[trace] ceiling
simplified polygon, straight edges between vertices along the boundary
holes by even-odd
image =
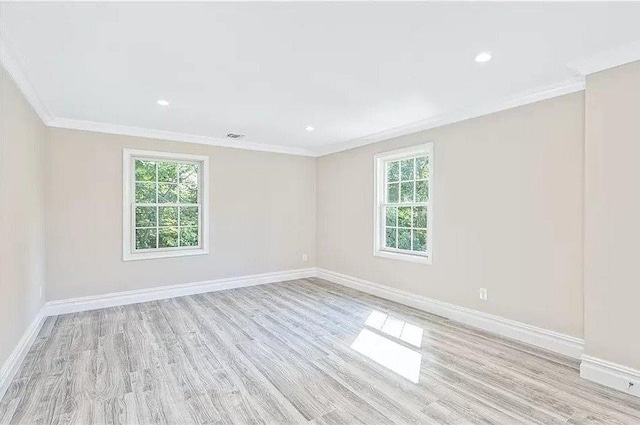
[[[19,72],[21,81],[41,103],[50,125],[181,139],[189,141],[316,155],[467,117],[462,111],[493,111],[489,105],[506,105],[525,100],[579,90],[581,78],[568,64],[640,39],[640,4],[626,3],[247,3],[29,3],[2,3],[0,11],[6,48],[14,59],[12,76]],[[475,63],[474,56],[484,50],[492,51],[493,59],[487,63]],[[224,139],[228,132],[247,135],[241,140]],[[168,108],[155,104],[161,98],[170,101]]]

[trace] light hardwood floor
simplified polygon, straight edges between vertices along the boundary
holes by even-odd
[[[1,424],[363,424],[640,424],[640,400],[578,378],[578,362],[456,323],[449,320],[316,279],[305,279],[48,318],[20,371],[0,403]]]

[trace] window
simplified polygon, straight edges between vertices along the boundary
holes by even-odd
[[[124,149],[123,154],[123,260],[134,260],[204,254],[208,253],[208,157],[204,156]]]
[[[431,186],[433,178],[432,143],[376,155],[375,160],[375,204],[374,255],[384,257],[431,264],[432,226],[432,193]]]

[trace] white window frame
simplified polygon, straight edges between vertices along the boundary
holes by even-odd
[[[374,158],[374,221],[373,256],[426,264],[432,264],[433,224],[433,181],[434,175],[433,142],[407,148],[378,154]],[[387,180],[385,162],[411,158],[420,156],[427,156],[429,165],[428,191],[429,195],[427,205],[427,229],[426,252],[422,253],[385,247],[385,241],[386,235],[383,208],[386,202],[386,192]]]
[[[200,155],[129,149],[125,148],[123,154],[123,261],[139,260],[200,255],[209,254],[209,157]],[[141,159],[157,161],[196,162],[200,163],[199,172],[198,190],[200,205],[199,211],[200,217],[198,234],[200,245],[196,247],[183,247],[157,248],[149,250],[137,251],[134,246],[135,240],[135,213],[134,209],[135,183],[135,167],[134,160]]]

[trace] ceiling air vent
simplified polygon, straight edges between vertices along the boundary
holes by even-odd
[[[239,139],[244,137],[244,135],[240,134],[232,133],[228,133],[227,136],[227,138],[235,139]]]

